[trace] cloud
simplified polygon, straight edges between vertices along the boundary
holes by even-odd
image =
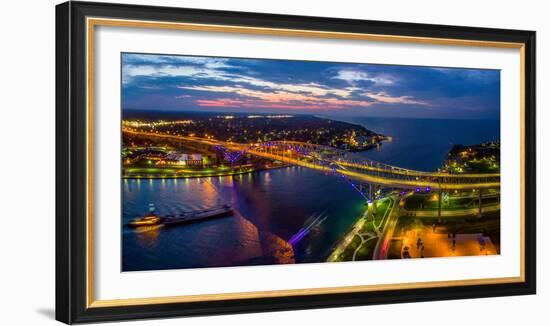
[[[372,93],[373,92],[368,92],[364,94],[370,98],[382,103],[399,104],[407,104],[424,105],[428,105],[427,101],[417,100],[410,96],[392,96],[384,92]]]
[[[217,103],[221,106],[232,106],[237,103],[244,105],[248,103],[263,107],[270,107],[310,109],[335,109],[349,107],[367,107],[374,103],[366,100],[350,100],[333,97],[319,97],[298,92],[278,91],[271,91],[251,90],[243,87],[221,86],[180,86],[181,89],[219,93],[231,93],[248,99],[229,100],[228,98],[214,100],[197,100],[196,103],[200,106],[213,106],[213,103]]]
[[[491,76],[495,74],[496,69],[478,69],[464,68],[442,67],[430,67],[431,70],[439,72],[443,74],[454,76],[460,76],[465,78],[480,79],[484,79]]]
[[[282,109],[307,110],[315,109],[316,110],[322,110],[331,109],[334,107],[329,107],[322,105],[305,104],[279,103],[271,103],[248,99],[244,99],[219,98],[220,99],[204,100],[197,100],[196,102],[198,106],[205,107],[214,107],[219,108],[223,107],[236,108],[259,108]]]
[[[253,99],[243,99],[221,98],[216,99],[206,100],[196,100],[196,105],[203,107],[215,107],[219,108],[223,107],[238,108],[259,108],[282,109],[307,110],[324,110],[341,109],[346,107],[346,105],[352,105],[357,108],[357,101],[342,101],[335,99],[328,99],[322,102],[313,102],[309,103],[305,102],[276,102],[264,101]],[[364,103],[363,106],[367,106],[372,103]]]
[[[303,83],[299,84],[277,83],[246,75],[227,72],[217,69],[223,65],[216,66],[215,64],[207,65],[203,67],[198,66],[178,65],[142,65],[128,64],[123,67],[123,83],[127,83],[131,81],[133,77],[141,76],[160,77],[166,76],[173,77],[186,77],[199,79],[223,81],[231,82],[235,84],[246,84],[257,87],[301,93],[308,93],[315,96],[322,96],[333,95],[341,97],[349,97],[354,89],[345,89],[332,88],[316,83]]]
[[[153,78],[168,77],[180,77],[201,78],[206,79],[211,78],[223,80],[230,80],[230,74],[223,70],[234,69],[243,69],[239,66],[230,64],[227,58],[198,57],[184,56],[157,55],[139,54],[123,54],[122,77],[123,84],[130,84],[134,79],[134,77],[149,77]]]
[[[208,79],[206,78],[222,79],[226,79],[221,71],[214,69],[188,65],[142,65],[128,64],[123,66],[123,83],[127,83],[131,82],[133,77],[137,77],[144,76],[156,78],[161,77],[194,77]]]
[[[346,89],[342,89],[332,88],[315,83],[299,84],[276,83],[260,79],[253,77],[247,77],[242,76],[230,80],[236,83],[246,83],[255,86],[267,88],[274,90],[282,90],[290,92],[308,93],[315,96],[319,96],[334,95],[342,97],[349,97],[352,92]]]
[[[142,85],[137,87],[141,88],[139,89],[155,90],[161,90],[162,88],[161,86],[155,85]]]
[[[126,53],[123,56],[123,62],[127,64],[161,64],[172,65],[177,64],[198,65],[213,69],[220,68],[231,68],[235,66],[228,64],[230,59],[226,58],[206,57],[163,55],[148,54]]]
[[[345,81],[353,85],[357,82],[362,81],[369,81],[374,83],[379,86],[381,85],[385,86],[386,85],[392,85],[395,81],[393,77],[389,75],[384,75],[370,76],[367,72],[359,70],[347,69],[338,70],[334,76],[332,76],[333,79],[337,79]]]

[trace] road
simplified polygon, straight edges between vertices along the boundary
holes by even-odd
[[[401,197],[394,195],[392,198],[394,199],[392,207],[385,225],[376,245],[373,254],[373,260],[387,259],[388,249],[400,216],[400,209],[404,204],[404,199],[408,196],[406,195]]]
[[[457,217],[471,215],[475,216],[479,211],[478,206],[473,208],[465,209],[449,210],[441,209],[441,217]],[[428,218],[438,217],[438,210],[407,210],[403,209],[402,212],[404,215],[413,214],[409,216]],[[482,213],[486,213],[493,212],[500,210],[500,203],[496,203],[490,205],[482,206]]]

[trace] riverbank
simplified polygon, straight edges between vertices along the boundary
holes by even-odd
[[[361,230],[367,221],[368,210],[368,206],[366,206],[363,212],[356,220],[348,232],[345,233],[343,237],[336,242],[337,244],[332,252],[326,260],[328,262],[335,262],[342,261],[342,254],[346,249],[353,241],[356,233]]]
[[[236,170],[235,169],[227,171],[227,169],[217,171],[213,170],[195,171],[186,171],[178,174],[178,172],[161,174],[155,173],[149,173],[145,170],[153,170],[156,168],[133,168],[136,169],[143,170],[143,173],[128,175],[123,173],[122,178],[125,179],[182,179],[193,178],[212,177],[235,176],[252,173],[283,168],[291,166],[290,164],[281,164],[281,165],[265,167],[254,167]],[[172,169],[174,172],[176,169]]]
[[[391,197],[386,197],[377,201],[377,204],[369,204],[361,215],[356,221],[348,232],[337,242],[338,244],[326,261],[332,262],[363,260],[371,260],[373,252],[381,231],[388,217],[389,213],[394,205],[394,199]]]

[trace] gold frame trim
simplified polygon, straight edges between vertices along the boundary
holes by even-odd
[[[86,244],[86,308],[93,308],[177,303],[239,299],[266,298],[309,295],[365,292],[406,289],[513,283],[525,283],[525,139],[525,44],[521,43],[439,38],[337,32],[223,25],[132,20],[87,17],[86,22],[86,81],[87,97],[86,101],[87,133],[87,171],[86,190],[87,202],[86,231],[87,235]],[[520,137],[521,141],[520,158],[520,265],[520,276],[514,277],[424,282],[318,288],[230,293],[176,296],[101,300],[96,300],[94,294],[94,145],[94,32],[96,26],[167,29],[174,30],[235,33],[297,37],[341,39],[386,42],[404,42],[418,44],[503,48],[520,49]]]

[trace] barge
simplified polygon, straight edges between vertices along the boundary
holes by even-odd
[[[200,221],[202,220],[232,215],[233,211],[232,207],[226,204],[221,206],[207,209],[188,212],[184,212],[178,215],[172,215],[160,216],[154,213],[154,205],[150,204],[149,207],[149,213],[146,215],[135,219],[129,222],[127,226],[135,227],[161,225],[170,226]]]

